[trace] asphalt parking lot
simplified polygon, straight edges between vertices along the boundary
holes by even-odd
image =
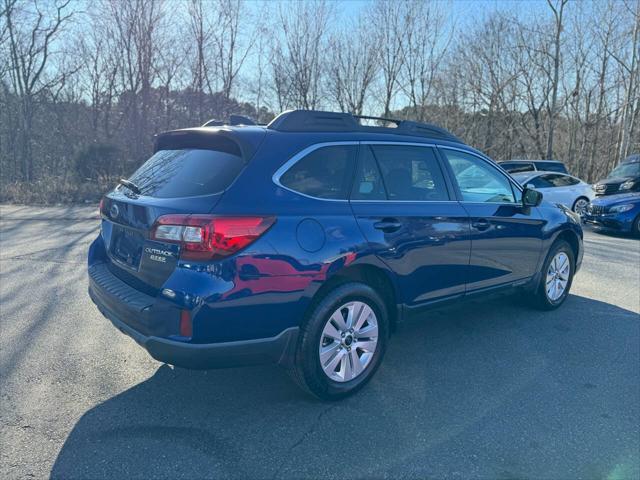
[[[385,362],[370,385],[356,396],[339,403],[320,403],[302,393],[279,368],[268,366],[211,371],[181,371],[156,362],[96,312],[86,293],[85,254],[99,227],[93,208],[39,208],[2,206],[0,218],[0,478],[317,478],[577,478],[640,479],[640,240],[587,232],[585,259],[566,304],[555,312],[539,312],[522,306],[514,296],[440,309],[403,325],[392,340]]]

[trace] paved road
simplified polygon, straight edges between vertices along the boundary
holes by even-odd
[[[392,341],[384,364],[368,388],[342,403],[319,403],[301,393],[276,366],[197,372],[170,368],[157,363],[98,314],[86,295],[85,253],[99,226],[92,209],[0,207],[0,376],[0,478],[228,478],[557,478],[636,479],[640,477],[640,241],[587,232],[584,266],[576,280],[571,297],[559,311],[544,314],[521,306],[512,297],[442,309],[403,325]]]

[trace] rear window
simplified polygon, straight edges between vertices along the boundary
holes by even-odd
[[[499,164],[501,168],[510,173],[524,172],[529,171],[534,171],[535,167],[533,163],[519,162],[501,162]]]
[[[536,166],[538,170],[542,170],[563,173],[567,173],[566,167],[563,163],[555,162],[536,162]]]
[[[239,156],[229,153],[219,151],[200,149],[180,149],[176,150],[161,150],[157,152],[138,169],[129,179],[139,187],[142,195],[160,198],[169,198],[208,195],[224,191],[235,179],[243,167],[243,160]]]
[[[281,185],[300,193],[310,196],[325,199],[346,199],[351,185],[353,168],[355,163],[356,145],[335,145],[316,149],[297,162],[278,179]]]

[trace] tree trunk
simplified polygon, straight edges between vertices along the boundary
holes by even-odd
[[[554,43],[554,63],[552,87],[552,94],[551,103],[549,111],[549,128],[546,155],[547,159],[553,159],[553,148],[557,102],[558,86],[559,80],[561,36],[563,28],[563,13],[567,0],[560,0],[560,6],[558,11],[551,3],[551,0],[547,0],[553,11],[556,21],[556,27]]]

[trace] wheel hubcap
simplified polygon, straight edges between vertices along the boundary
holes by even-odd
[[[377,348],[378,338],[378,327],[377,318],[373,310],[365,302],[355,301],[346,303],[336,310],[329,318],[322,332],[319,348],[320,363],[325,374],[331,379],[338,382],[346,382],[354,379],[363,373],[369,365]]]
[[[548,299],[555,302],[564,294],[568,284],[571,265],[568,257],[565,252],[559,252],[554,257],[550,263],[546,277],[546,292]]]

